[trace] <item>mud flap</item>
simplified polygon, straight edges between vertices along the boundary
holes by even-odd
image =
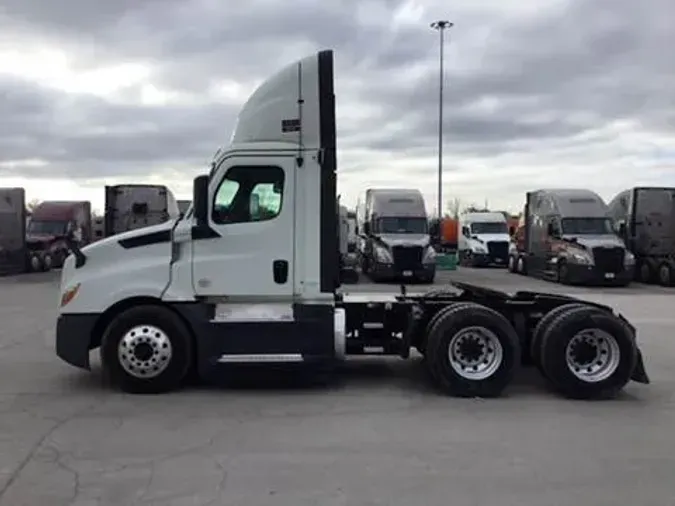
[[[648,384],[651,382],[645,370],[641,351],[638,348],[637,353],[637,359],[635,367],[631,376],[631,380],[639,383]]]

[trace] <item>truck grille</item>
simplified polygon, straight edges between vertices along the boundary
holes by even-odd
[[[423,248],[418,246],[396,246],[392,248],[394,264],[397,269],[406,270],[418,269],[422,261],[422,256]]]
[[[593,249],[593,256],[596,267],[603,272],[620,273],[624,268],[624,258],[625,252],[623,248],[619,247],[597,247]]]
[[[509,245],[508,241],[489,241],[487,244],[489,254],[491,258],[499,258],[505,261],[508,257]]]

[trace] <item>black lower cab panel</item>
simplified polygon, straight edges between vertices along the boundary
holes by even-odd
[[[335,355],[334,338],[334,316],[332,306],[322,305],[295,305],[293,309],[294,317],[292,321],[257,321],[253,320],[225,321],[214,321],[214,315],[212,306],[192,304],[178,305],[174,306],[192,326],[197,342],[197,364],[199,375],[205,379],[218,375],[218,370],[224,367],[230,367],[272,364],[285,364],[289,366],[302,364],[321,363],[333,360]]]

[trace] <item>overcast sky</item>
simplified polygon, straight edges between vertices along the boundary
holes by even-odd
[[[457,23],[446,40],[446,64],[444,190],[445,196],[515,211],[522,206],[524,191],[544,186],[591,187],[607,199],[622,188],[637,185],[675,185],[675,3],[671,0],[467,0],[463,1],[249,0],[240,4],[224,0],[0,0],[0,186],[25,186],[29,198],[86,198],[101,207],[104,183],[165,182],[179,198],[189,198],[192,178],[205,170],[215,150],[229,139],[237,111],[256,84],[285,64],[324,47],[336,49],[339,186],[344,201],[352,205],[367,186],[419,187],[425,194],[430,212],[436,207],[438,78],[438,35],[429,28],[429,22],[442,17]]]

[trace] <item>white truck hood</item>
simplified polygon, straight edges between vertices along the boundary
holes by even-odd
[[[99,240],[86,246],[81,250],[86,254],[103,248],[109,248],[110,246],[119,247],[119,241],[126,239],[143,236],[157,232],[167,231],[171,231],[175,224],[175,220],[171,220],[160,224],[153,225],[128,231]]]
[[[86,258],[85,264],[76,269],[74,255],[69,255],[61,271],[61,292],[76,285],[80,286],[78,296],[65,308],[67,312],[80,313],[95,312],[102,307],[108,307],[120,300],[139,295],[160,298],[170,280],[172,246],[169,235],[176,221],[169,221],[164,223],[130,231],[103,239],[81,249]],[[120,240],[138,238],[149,235],[148,240],[121,246]]]

